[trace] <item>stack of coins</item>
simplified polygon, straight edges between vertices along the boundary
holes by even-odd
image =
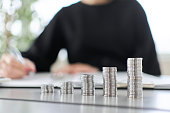
[[[60,94],[73,94],[74,92],[74,90],[73,83],[69,81],[70,82],[63,82],[61,86],[60,92],[62,93]]]
[[[117,67],[103,67],[103,91],[104,89],[103,93],[104,91],[104,96],[109,97],[116,97],[117,95],[117,79],[116,81],[117,73]]]
[[[128,58],[127,63],[127,73],[128,77],[127,84],[128,85],[127,88],[128,89],[127,92],[127,96],[130,98],[141,98],[143,97],[143,93],[142,78],[142,60],[144,59],[140,58]]]
[[[81,81],[82,85],[81,89],[82,91],[82,95],[85,96],[93,96],[95,92],[95,85],[93,79],[94,76],[89,74],[83,74],[82,76],[81,74],[81,79],[82,83]]]
[[[41,93],[54,93],[54,85],[52,84],[43,84],[41,87]]]

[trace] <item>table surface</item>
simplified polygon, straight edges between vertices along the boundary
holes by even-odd
[[[25,113],[29,112],[34,113],[39,113],[37,112],[45,113],[50,111],[50,113],[57,112],[61,113],[61,112],[65,113],[69,112],[70,113],[85,113],[89,112],[90,113],[94,112],[105,113],[109,113],[114,111],[116,113],[128,112],[130,113],[134,112],[135,113],[142,113],[140,112],[151,113],[170,112],[170,90],[144,90],[144,95],[142,99],[131,99],[127,98],[127,90],[125,89],[118,89],[118,96],[116,97],[104,97],[103,95],[103,91],[100,89],[96,89],[95,94],[95,96],[82,96],[81,93],[81,89],[75,89],[74,94],[70,95],[64,95],[60,94],[60,90],[59,89],[55,89],[55,93],[51,93],[47,94],[41,93],[40,89],[38,88],[0,88],[0,112],[7,113],[11,113],[11,109],[14,113]]]

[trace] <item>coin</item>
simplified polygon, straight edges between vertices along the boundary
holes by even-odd
[[[60,88],[60,93],[63,94],[73,94],[74,92],[74,87],[72,82],[68,81],[67,82],[63,82]]]
[[[41,85],[41,93],[54,93],[54,85],[52,84],[45,84]]]
[[[142,73],[143,75],[142,68],[142,60],[144,59],[140,58],[128,58],[127,63],[127,77],[128,75],[127,83],[128,87],[127,85],[127,96],[130,98],[141,98],[143,97],[143,93],[142,78]]]
[[[94,80],[94,76],[90,74],[83,74],[82,76],[81,74],[81,78],[80,76],[82,85],[81,87],[82,95],[85,96],[93,96],[95,93],[95,86],[93,78]]]
[[[117,75],[117,67],[103,67],[103,95],[106,97],[116,97],[117,95],[117,83],[116,79]]]

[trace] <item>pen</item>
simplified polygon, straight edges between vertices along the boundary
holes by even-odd
[[[13,47],[14,46],[9,46],[9,51],[11,55],[15,57],[18,61],[25,65],[26,65],[25,61],[22,55],[21,54],[21,53],[18,49]],[[31,71],[30,73],[29,71],[29,76],[33,76],[34,74],[35,73]]]
[[[9,48],[10,54],[16,58],[18,58],[16,59],[22,63],[22,64],[26,65],[26,64],[23,57],[22,56],[19,50],[15,48],[10,46]]]

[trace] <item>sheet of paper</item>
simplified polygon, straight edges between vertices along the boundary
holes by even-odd
[[[2,83],[7,82],[11,80],[10,78],[2,77],[0,77],[0,83]]]
[[[38,73],[40,74],[35,74],[35,76],[31,76],[23,78],[24,79],[13,80],[6,82],[0,84],[1,87],[38,87],[42,84],[45,83],[43,84],[47,83],[51,83],[52,81],[52,80],[49,76],[51,75],[47,73]]]
[[[75,85],[75,87],[81,87],[80,73],[79,75],[67,75],[60,77],[62,76],[56,77],[53,76],[49,73],[38,73],[33,76],[27,77],[26,77],[22,79],[16,80],[12,80],[7,82],[1,83],[0,84],[1,87],[39,87],[43,84],[54,84],[56,86],[60,87],[62,82],[67,81],[73,81]],[[150,75],[144,73],[143,76],[143,84],[144,88],[153,88],[157,89],[162,88],[170,89],[170,76],[165,76],[157,77]],[[119,87],[126,87],[127,85],[127,73],[125,72],[118,72],[117,78],[118,86]],[[93,73],[94,77],[94,81],[97,88],[102,88],[103,80],[102,73]]]

